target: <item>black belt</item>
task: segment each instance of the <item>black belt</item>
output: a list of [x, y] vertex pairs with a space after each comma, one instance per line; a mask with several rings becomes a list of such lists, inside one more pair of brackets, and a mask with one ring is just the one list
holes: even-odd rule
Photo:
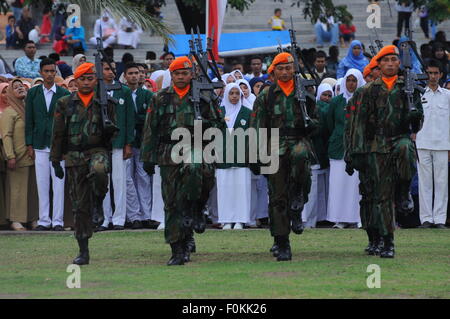
[[304, 129], [298, 128], [280, 128], [280, 136], [299, 137], [303, 137], [305, 136], [305, 132]]
[[103, 148], [106, 147], [102, 144], [84, 145], [86, 146], [77, 145], [73, 145], [69, 144], [67, 150], [68, 151], [79, 152], [83, 152], [88, 151], [95, 148]]

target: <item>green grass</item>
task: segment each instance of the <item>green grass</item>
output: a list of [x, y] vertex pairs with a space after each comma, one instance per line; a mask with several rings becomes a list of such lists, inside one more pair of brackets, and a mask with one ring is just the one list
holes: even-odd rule
[[[96, 233], [90, 243], [91, 265], [81, 267], [81, 289], [69, 289], [65, 286], [68, 274], [65, 270], [77, 253], [77, 246], [72, 234], [0, 235], [0, 298], [450, 298], [450, 256], [450, 232], [445, 230], [400, 230], [396, 232], [396, 259], [386, 259], [364, 255], [363, 250], [366, 244], [365, 232], [361, 230], [314, 229], [305, 231], [301, 236], [291, 235], [293, 258], [292, 262], [276, 262], [268, 251], [273, 242], [267, 230], [221, 231], [207, 230], [204, 234], [196, 235], [197, 253], [193, 254], [191, 263], [181, 266], [169, 267], [165, 265], [170, 255], [170, 247], [164, 243], [163, 232], [159, 231], [135, 232], [131, 231]], [[368, 264], [378, 264], [381, 268], [381, 289], [368, 289], [366, 285]]]

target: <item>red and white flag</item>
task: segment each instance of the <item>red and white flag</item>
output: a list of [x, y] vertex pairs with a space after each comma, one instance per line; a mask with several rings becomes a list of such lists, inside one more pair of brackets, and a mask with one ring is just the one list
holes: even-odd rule
[[[206, 23], [207, 37], [211, 37], [214, 41], [212, 50], [216, 61], [218, 58], [218, 49], [225, 13], [227, 2], [227, 0], [207, 0], [206, 15]], [[211, 34], [214, 29], [214, 35]]]

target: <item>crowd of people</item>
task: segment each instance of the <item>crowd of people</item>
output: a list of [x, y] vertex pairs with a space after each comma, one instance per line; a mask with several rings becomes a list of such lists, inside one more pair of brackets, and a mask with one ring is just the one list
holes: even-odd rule
[[[59, 98], [79, 91], [74, 76], [75, 70], [84, 63], [93, 60], [85, 54], [86, 48], [84, 28], [45, 25], [38, 27], [32, 21], [27, 8], [23, 8], [18, 23], [16, 13], [9, 18], [7, 46], [14, 48], [21, 47], [25, 55], [14, 60], [14, 75], [0, 69], [0, 133], [2, 144], [0, 167], [0, 223], [13, 230], [62, 231], [73, 225], [67, 186], [64, 179], [56, 178], [56, 172], [49, 159], [55, 106]], [[335, 23], [328, 17], [328, 22], [318, 22], [316, 29], [318, 42], [317, 49], [303, 49], [300, 63], [309, 78], [314, 78], [320, 85], [308, 89], [316, 98], [315, 112], [320, 121], [320, 129], [312, 138], [317, 160], [312, 163], [312, 186], [302, 216], [306, 227], [330, 226], [341, 229], [361, 227], [359, 208], [361, 199], [357, 172], [350, 177], [346, 171], [344, 148], [344, 133], [347, 103], [358, 89], [380, 77], [376, 58], [366, 51], [364, 44], [358, 40], [350, 22], [335, 30], [323, 31]], [[125, 106], [124, 116], [118, 124], [121, 133], [112, 144], [112, 170], [109, 183], [109, 191], [103, 203], [105, 221], [97, 231], [165, 227], [164, 208], [161, 190], [161, 174], [157, 166], [154, 176], [147, 175], [140, 160], [141, 132], [152, 95], [171, 85], [171, 73], [169, 68], [176, 55], [166, 51], [157, 62], [154, 53], [149, 52], [147, 61], [135, 61], [131, 53], [124, 54], [120, 62], [114, 62], [112, 46], [119, 44], [131, 49], [137, 47], [142, 29], [124, 17], [117, 26], [110, 14], [106, 12], [95, 22], [94, 35], [88, 42], [95, 43], [101, 26], [105, 51], [109, 54], [109, 61], [103, 61], [103, 76], [106, 84], [122, 83], [122, 89], [109, 92], [111, 96]], [[450, 81], [447, 77], [450, 71], [449, 54], [450, 48], [444, 32], [438, 31], [430, 42], [420, 46], [419, 55], [412, 51], [414, 70], [418, 73], [426, 72], [429, 77], [423, 97], [425, 120], [423, 128], [415, 137], [419, 159], [418, 173], [411, 187], [416, 204], [416, 214], [408, 217], [398, 215], [398, 225], [404, 227], [433, 227], [444, 228], [448, 220], [448, 168], [450, 160]], [[267, 225], [269, 200], [267, 178], [262, 175], [254, 175], [246, 164], [229, 163], [217, 166], [216, 185], [210, 195], [205, 211], [213, 228], [240, 229]], [[216, 92], [221, 98], [220, 106], [229, 130], [247, 128], [256, 97], [274, 82], [271, 66], [273, 54], [262, 56], [242, 56], [217, 60], [221, 78], [210, 77], [214, 81], [223, 81], [225, 88]], [[55, 53], [37, 58], [36, 42], [28, 36], [33, 29], [39, 33], [38, 43], [53, 38]], [[277, 9], [270, 22], [273, 30], [284, 30], [284, 23], [281, 19], [281, 10]], [[339, 29], [344, 42], [349, 42], [347, 53], [340, 61], [338, 44]], [[73, 54], [72, 66], [60, 60], [60, 54]], [[327, 35], [332, 42], [327, 53], [321, 49]], [[399, 47], [408, 38], [401, 38], [393, 43]]]

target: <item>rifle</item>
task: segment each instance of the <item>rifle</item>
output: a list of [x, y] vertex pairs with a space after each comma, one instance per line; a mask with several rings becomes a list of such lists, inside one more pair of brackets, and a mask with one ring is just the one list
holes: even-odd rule
[[283, 48], [281, 43], [279, 39], [277, 39], [278, 44], [277, 51], [278, 53], [282, 53], [283, 52]]
[[306, 89], [307, 86], [314, 86], [318, 83], [314, 80], [308, 80], [302, 69], [299, 64], [297, 56], [297, 52], [298, 50], [295, 33], [296, 32], [293, 27], [292, 16], [291, 18], [291, 29], [289, 30], [290, 36], [291, 46], [290, 50], [294, 61], [294, 80], [295, 100], [299, 103], [303, 116], [305, 128], [309, 126], [311, 120], [307, 112], [306, 103], [307, 90]]
[[377, 54], [377, 51], [376, 51], [374, 46], [373, 43], [371, 35], [369, 33], [369, 37], [370, 43], [369, 48], [373, 57], [374, 56]]
[[[194, 106], [195, 120], [202, 120], [200, 106], [201, 98], [207, 103], [210, 103], [211, 99], [216, 100], [217, 98], [213, 92], [214, 89], [223, 88], [223, 83], [220, 81], [216, 82], [212, 82], [207, 73], [208, 66], [211, 66], [208, 60], [208, 53], [212, 53], [212, 39], [208, 39], [208, 46], [205, 52], [203, 50], [199, 30], [197, 39], [194, 38], [193, 30], [191, 30], [191, 40], [189, 40], [190, 53], [190, 57], [192, 64], [193, 79], [191, 85], [191, 95], [190, 99]], [[211, 55], [213, 61], [212, 66], [213, 71], [219, 79], [220, 77], [213, 55]], [[197, 72], [195, 61], [197, 61], [201, 73]], [[207, 92], [207, 94], [202, 94], [203, 92]]]
[[[99, 102], [101, 109], [101, 113], [103, 128], [103, 133], [108, 142], [115, 133], [120, 130], [110, 119], [108, 115], [108, 102], [118, 103], [117, 100], [108, 95], [107, 91], [112, 90], [121, 90], [121, 84], [117, 83], [110, 85], [105, 85], [103, 77], [103, 69], [102, 58], [105, 59], [106, 55], [103, 48], [102, 31], [101, 24], [100, 26], [100, 36], [96, 38], [97, 43], [96, 47], [97, 53], [94, 54], [95, 58], [95, 65], [96, 73], [98, 81], [97, 88], [97, 98]], [[113, 69], [108, 60], [107, 62], [108, 64], [113, 71]]]
[[378, 50], [381, 50], [383, 47], [383, 41], [379, 39], [378, 34], [376, 30], [376, 27], [372, 28], [374, 29], [375, 35], [376, 37], [375, 42], [378, 48]]

